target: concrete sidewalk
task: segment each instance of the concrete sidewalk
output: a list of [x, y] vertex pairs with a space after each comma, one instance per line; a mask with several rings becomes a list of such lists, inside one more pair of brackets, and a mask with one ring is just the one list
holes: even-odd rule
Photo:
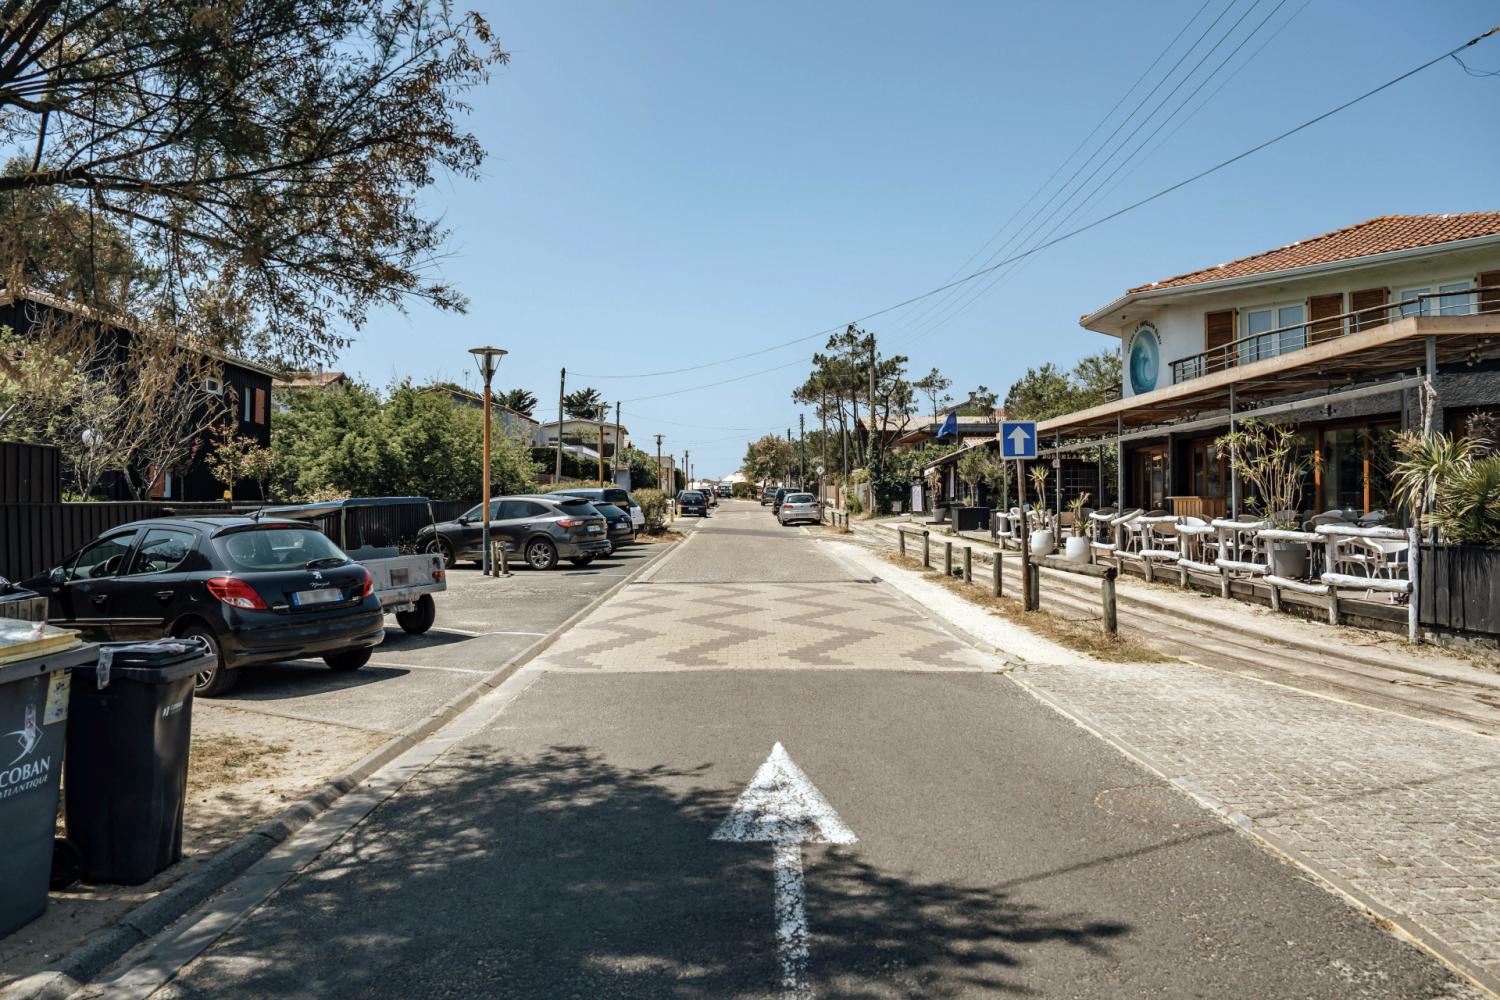
[[[1500, 996], [1500, 766], [1500, 740], [1449, 722], [1435, 721], [1217, 668], [1211, 663], [1106, 664], [1078, 653], [1028, 663], [1010, 676], [1038, 698], [1147, 766], [1368, 909], [1386, 926], [1400, 929]], [[921, 574], [915, 560], [910, 571], [887, 566], [884, 575], [900, 577], [902, 589], [959, 628], [980, 634], [997, 618], [983, 607], [954, 602], [951, 592]], [[1345, 652], [1339, 630], [1329, 629], [1327, 659], [1335, 664]], [[1270, 636], [1261, 651], [1270, 660], [1282, 654]], [[1461, 664], [1444, 661], [1443, 670], [1460, 672]]]
[[[1390, 634], [1346, 626], [1333, 626], [1236, 600], [1180, 588], [1170, 581], [1149, 582], [1124, 574], [1116, 581], [1120, 634], [1170, 656], [1413, 717], [1445, 722], [1478, 733], [1500, 733], [1500, 673], [1485, 660], [1430, 646], [1412, 646]], [[1098, 585], [1094, 580], [1042, 569], [1042, 610], [1076, 620], [1098, 621], [1101, 615]], [[987, 576], [992, 544], [966, 537], [935, 534], [931, 536], [934, 566], [941, 566], [942, 542], [953, 542], [955, 550], [974, 549], [976, 578]], [[856, 537], [869, 544], [894, 549], [896, 527], [907, 522], [892, 520], [853, 522]], [[1019, 557], [1013, 550], [1005, 555], [1007, 593], [1019, 587]]]

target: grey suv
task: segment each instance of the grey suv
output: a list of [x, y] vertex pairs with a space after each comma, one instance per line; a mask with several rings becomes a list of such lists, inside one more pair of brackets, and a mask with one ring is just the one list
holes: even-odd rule
[[[508, 552], [519, 554], [524, 562], [535, 570], [553, 569], [561, 558], [578, 566], [586, 565], [610, 550], [605, 518], [585, 499], [562, 495], [525, 495], [492, 499], [490, 507], [490, 528], [492, 539], [503, 541]], [[418, 541], [423, 550], [442, 554], [446, 565], [451, 566], [459, 559], [483, 560], [481, 505], [477, 505], [454, 521], [441, 522], [421, 530]]]

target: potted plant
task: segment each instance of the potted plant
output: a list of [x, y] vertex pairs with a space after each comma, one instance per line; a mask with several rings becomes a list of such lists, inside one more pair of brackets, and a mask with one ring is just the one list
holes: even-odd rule
[[[979, 446], [970, 449], [959, 458], [957, 465], [958, 478], [968, 487], [972, 499], [977, 499], [979, 486], [987, 480], [991, 460], [987, 447]], [[952, 509], [952, 521], [955, 529], [959, 531], [988, 528], [990, 507], [971, 504], [967, 506], [955, 505]]]
[[[1297, 519], [1286, 512], [1296, 510], [1304, 480], [1312, 465], [1313, 455], [1304, 447], [1293, 425], [1272, 421], [1261, 421], [1251, 418], [1234, 431], [1215, 439], [1217, 453], [1228, 460], [1233, 473], [1252, 486], [1254, 494], [1248, 505], [1274, 529], [1293, 530], [1297, 528]], [[1300, 542], [1266, 540], [1267, 564], [1271, 575], [1292, 579], [1304, 577], [1308, 571], [1308, 548]]]
[[1030, 468], [1029, 475], [1038, 500], [1034, 509], [1037, 526], [1030, 533], [1030, 549], [1033, 555], [1049, 555], [1055, 548], [1055, 536], [1046, 517], [1046, 484], [1049, 472], [1047, 466], [1039, 464]]
[[1070, 534], [1065, 541], [1064, 557], [1070, 561], [1086, 565], [1090, 558], [1090, 541], [1086, 534], [1084, 508], [1090, 497], [1089, 493], [1083, 492], [1067, 504], [1073, 516]]

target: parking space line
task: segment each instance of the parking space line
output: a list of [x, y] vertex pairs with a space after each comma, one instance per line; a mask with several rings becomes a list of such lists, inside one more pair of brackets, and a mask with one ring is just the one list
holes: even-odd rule
[[483, 674], [491, 672], [489, 668], [465, 668], [436, 665], [423, 665], [392, 662], [372, 659], [367, 666], [384, 667], [395, 669], [422, 670], [431, 670], [471, 674]]
[[473, 638], [491, 635], [511, 635], [533, 637], [538, 637], [550, 634], [546, 632], [500, 630], [478, 631], [468, 630], [449, 626], [441, 629], [433, 629], [432, 632], [451, 633]]

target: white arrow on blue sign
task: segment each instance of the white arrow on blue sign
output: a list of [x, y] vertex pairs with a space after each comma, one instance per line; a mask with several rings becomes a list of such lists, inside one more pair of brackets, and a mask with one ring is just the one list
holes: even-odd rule
[[1003, 421], [1001, 425], [1000, 436], [1003, 459], [1022, 459], [1035, 458], [1037, 454], [1037, 444], [1036, 423], [1032, 421]]

